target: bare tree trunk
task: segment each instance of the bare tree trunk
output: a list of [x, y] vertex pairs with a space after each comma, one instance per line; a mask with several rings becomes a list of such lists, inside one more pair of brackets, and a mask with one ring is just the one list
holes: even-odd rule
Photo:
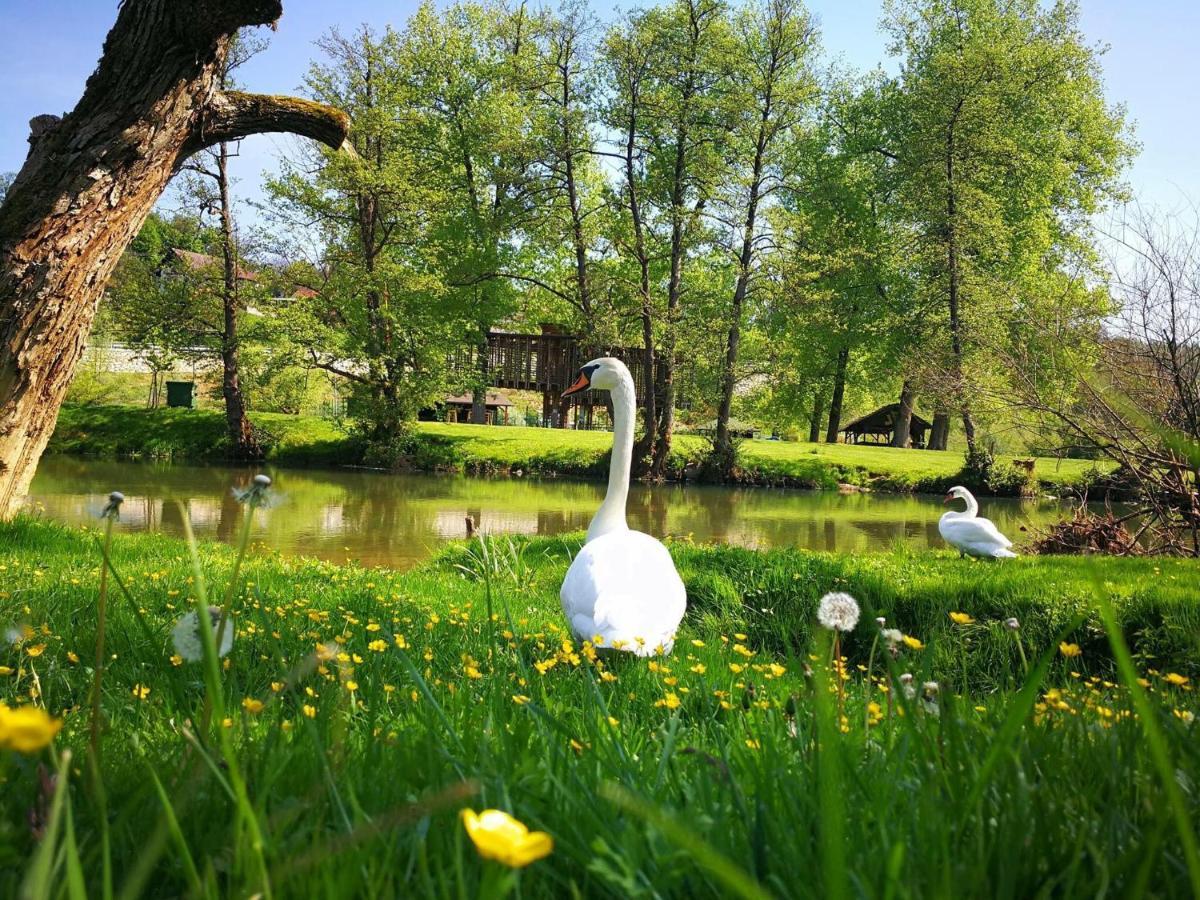
[[262, 459], [263, 453], [248, 417], [239, 378], [238, 295], [238, 266], [228, 176], [228, 151], [226, 142], [221, 142], [218, 149], [217, 168], [222, 239], [223, 269], [223, 327], [221, 348], [222, 366], [222, 388], [228, 433], [234, 458], [247, 460]]
[[713, 450], [724, 477], [732, 475], [736, 460], [729, 429], [740, 341], [740, 331], [743, 309], [748, 289], [753, 258], [756, 220], [768, 139], [767, 129], [771, 113], [771, 95], [768, 90], [757, 137], [746, 216], [743, 225], [743, 238], [738, 260], [739, 267], [730, 312], [730, 321], [726, 344], [726, 356], [722, 373], [722, 393], [717, 415]]
[[947, 449], [950, 424], [950, 414], [944, 410], [940, 410], [935, 413], [931, 428], [927, 449], [943, 451]]
[[817, 443], [820, 439], [820, 431], [825, 409], [825, 398], [823, 394], [819, 392], [814, 395], [813, 405], [809, 419], [809, 430], [808, 441], [811, 443]]
[[42, 115], [31, 121], [30, 153], [0, 207], [0, 516], [16, 512], [56, 422], [57, 414], [85, 345], [97, 304], [119, 258], [171, 178], [189, 156], [204, 147], [265, 131], [295, 132], [340, 148], [350, 125], [344, 113], [300, 99], [218, 90], [216, 80], [232, 34], [240, 27], [273, 22], [282, 12], [280, 0], [212, 0], [201, 5], [175, 0], [125, 0], [104, 45], [104, 53], [77, 107], [62, 120]]
[[915, 398], [915, 389], [910, 379], [904, 379], [899, 399], [899, 407], [892, 440], [891, 446], [901, 448], [908, 447], [910, 440], [912, 415]]
[[828, 425], [826, 433], [826, 443], [837, 443], [843, 404], [846, 375], [849, 357], [849, 347], [843, 347], [838, 354], [834, 378], [834, 385], [830, 403]]
[[626, 180], [634, 237], [634, 247], [639, 266], [639, 293], [643, 348], [643, 365], [646, 383], [642, 399], [644, 431], [634, 450], [633, 470], [638, 476], [648, 474], [657, 440], [658, 418], [658, 381], [656, 375], [656, 357], [654, 341], [654, 314], [650, 283], [650, 262], [646, 245], [635, 171], [636, 143], [640, 105], [640, 81], [633, 79], [630, 86], [630, 109], [627, 128], [624, 160]]
[[966, 393], [964, 358], [961, 331], [961, 278], [957, 228], [957, 188], [954, 164], [955, 160], [955, 140], [954, 121], [947, 132], [946, 162], [947, 194], [947, 248], [949, 325], [951, 334], [954, 388], [958, 400], [969, 454], [974, 455], [976, 448], [975, 426]]

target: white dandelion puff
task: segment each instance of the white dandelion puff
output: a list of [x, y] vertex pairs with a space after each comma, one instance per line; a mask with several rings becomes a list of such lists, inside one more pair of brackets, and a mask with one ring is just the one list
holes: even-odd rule
[[821, 625], [827, 629], [845, 632], [853, 630], [858, 621], [860, 611], [857, 601], [849, 594], [842, 592], [831, 592], [824, 595], [818, 603], [817, 616]]
[[1014, 617], [1009, 617], [1004, 623], [1007, 628], [1013, 631], [1017, 631], [1020, 626], [1018, 619]]
[[264, 504], [267, 498], [267, 492], [272, 482], [271, 478], [264, 474], [258, 474], [254, 478], [250, 486], [244, 489], [232, 488], [232, 493], [237, 501], [242, 503], [251, 502], [258, 506]]
[[120, 507], [126, 497], [119, 491], [113, 491], [110, 494], [106, 505], [100, 513], [100, 518], [106, 519], [109, 518], [119, 519]]
[[[203, 657], [203, 640], [200, 630], [200, 620], [193, 610], [181, 617], [177, 622], [172, 632], [173, 643], [176, 651], [184, 660], [191, 662], [200, 661]], [[217, 652], [218, 657], [223, 657], [231, 650], [234, 637], [234, 627], [232, 621], [227, 621]], [[222, 611], [219, 607], [209, 605], [208, 610], [213, 631], [214, 641], [221, 622]]]

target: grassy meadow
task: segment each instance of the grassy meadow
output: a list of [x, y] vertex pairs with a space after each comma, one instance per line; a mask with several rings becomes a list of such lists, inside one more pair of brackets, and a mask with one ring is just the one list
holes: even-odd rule
[[[513, 891], [521, 897], [1186, 896], [1200, 889], [1195, 835], [1200, 749], [1194, 728], [1200, 623], [1195, 563], [1042, 557], [987, 564], [936, 552], [845, 556], [670, 544], [689, 591], [689, 611], [671, 656], [640, 660], [572, 640], [563, 630], [557, 588], [581, 539], [484, 540], [452, 546], [428, 564], [406, 573], [278, 557], [253, 546], [239, 570], [236, 548], [161, 538], [119, 535], [112, 544], [112, 578], [101, 589], [102, 526], [84, 532], [26, 518], [0, 527], [0, 619], [11, 639], [0, 651], [0, 703], [43, 705], [65, 723], [50, 748], [29, 754], [0, 750], [0, 896], [495, 897]], [[550, 855], [517, 871], [481, 858], [459, 822], [461, 809], [502, 808], [555, 841]], [[187, 662], [176, 655], [171, 627], [199, 598], [232, 604], [237, 637], [225, 661]], [[860, 600], [863, 615], [831, 664], [830, 636], [814, 620], [821, 594], [847, 590]], [[97, 778], [93, 774], [88, 728], [100, 591], [108, 598]], [[890, 652], [874, 617], [907, 636]]]
[[[475, 474], [498, 474], [520, 471], [526, 474], [597, 477], [605, 473], [611, 436], [604, 432], [416, 422], [408, 446], [409, 464], [416, 469]], [[740, 448], [741, 480], [750, 483], [831, 489], [842, 483], [893, 491], [942, 491], [954, 482], [964, 463], [961, 454], [860, 445], [748, 440]], [[217, 461], [227, 456], [223, 416], [212, 410], [154, 409], [113, 406], [63, 407], [48, 452], [94, 456]], [[251, 416], [263, 436], [269, 460], [282, 465], [341, 465], [362, 459], [362, 451], [353, 438], [326, 419], [257, 412]], [[1101, 465], [1088, 460], [1037, 458], [1033, 475], [1043, 489], [1055, 492], [1082, 483]], [[682, 433], [675, 438], [671, 467], [676, 477], [683, 477], [701, 461], [708, 445], [702, 437]]]

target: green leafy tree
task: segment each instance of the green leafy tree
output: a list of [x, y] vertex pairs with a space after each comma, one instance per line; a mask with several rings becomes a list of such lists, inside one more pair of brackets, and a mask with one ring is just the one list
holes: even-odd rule
[[739, 354], [747, 300], [756, 280], [762, 237], [763, 208], [792, 173], [792, 160], [785, 147], [788, 137], [814, 111], [819, 94], [813, 71], [817, 47], [814, 23], [799, 0], [761, 0], [736, 14], [728, 59], [729, 75], [734, 87], [724, 99], [735, 121], [728, 146], [729, 167], [724, 179], [718, 205], [729, 235], [730, 251], [737, 269], [735, 283], [727, 315], [728, 328], [724, 351], [713, 450], [714, 467], [723, 475], [730, 476], [736, 462], [729, 424], [739, 372]]
[[380, 35], [364, 28], [350, 38], [334, 31], [320, 42], [327, 61], [312, 66], [306, 82], [314, 97], [337, 102], [352, 118], [350, 141], [356, 155], [315, 153], [285, 163], [279, 176], [268, 183], [274, 202], [272, 215], [284, 254], [297, 261], [288, 273], [303, 290], [273, 317], [277, 342], [298, 361], [331, 374], [349, 386], [354, 414], [375, 460], [387, 462], [400, 452], [406, 423], [444, 392], [449, 375], [446, 363], [473, 311], [461, 307], [449, 283], [445, 186], [437, 156], [420, 151], [430, 135], [411, 109], [402, 36], [389, 30]]
[[1090, 254], [1089, 217], [1115, 192], [1120, 169], [1130, 153], [1122, 113], [1104, 100], [1097, 49], [1088, 45], [1079, 29], [1077, 4], [1060, 1], [1046, 8], [1036, 0], [895, 0], [886, 7], [885, 24], [902, 67], [897, 82], [899, 108], [890, 144], [880, 148], [896, 166], [902, 215], [920, 231], [912, 262], [921, 294], [940, 303], [941, 393], [952, 398], [963, 424], [970, 453], [977, 452], [976, 402], [1004, 374], [996, 369], [997, 348], [1027, 329], [1010, 329], [1012, 323], [1037, 321], [1028, 315], [1053, 289], [1060, 262]]

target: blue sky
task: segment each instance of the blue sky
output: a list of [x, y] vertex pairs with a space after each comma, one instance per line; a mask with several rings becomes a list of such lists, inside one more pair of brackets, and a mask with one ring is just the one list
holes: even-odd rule
[[[1108, 97], [1127, 106], [1143, 151], [1127, 177], [1138, 196], [1146, 202], [1177, 207], [1184, 196], [1200, 202], [1200, 67], [1196, 43], [1200, 33], [1200, 2], [1189, 0], [1082, 0], [1082, 25], [1090, 40], [1110, 46], [1103, 63]], [[0, 0], [0, 173], [17, 170], [25, 157], [28, 119], [37, 114], [65, 112], [74, 106], [99, 55], [103, 39], [116, 16], [117, 0]], [[284, 0], [285, 13], [267, 51], [247, 65], [240, 76], [250, 90], [278, 93], [295, 93], [314, 54], [313, 41], [333, 25], [349, 31], [361, 23], [401, 25], [415, 7], [413, 0]], [[877, 29], [881, 0], [809, 0], [809, 6], [818, 18], [827, 54], [861, 70], [886, 60], [885, 40]], [[272, 168], [277, 151], [292, 139], [263, 135], [245, 141], [234, 168], [240, 198], [257, 198], [263, 170]], [[602, 19], [616, 15], [618, 5], [597, 0], [591, 6]]]

